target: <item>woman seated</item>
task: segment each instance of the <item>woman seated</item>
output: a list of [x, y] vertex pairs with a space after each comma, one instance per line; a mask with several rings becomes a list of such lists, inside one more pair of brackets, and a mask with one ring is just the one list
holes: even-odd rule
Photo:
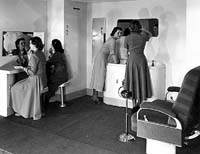
[[68, 79], [67, 75], [66, 60], [64, 53], [64, 48], [63, 50], [62, 45], [60, 41], [61, 40], [55, 39], [51, 41], [51, 47], [49, 53], [50, 51], [50, 57], [48, 61], [47, 62], [47, 83], [49, 90], [47, 94], [47, 100], [48, 102], [50, 98], [55, 95], [55, 93], [58, 89], [59, 85], [67, 81]]
[[36, 120], [40, 119], [42, 114], [41, 115], [40, 94], [41, 90], [47, 85], [46, 70], [46, 59], [44, 54], [42, 51], [44, 44], [43, 46], [42, 40], [38, 37], [34, 37], [30, 39], [30, 44], [29, 59], [28, 66], [26, 67], [21, 66], [21, 70], [22, 68], [27, 74], [28, 76], [29, 77], [16, 83], [11, 89], [11, 99], [12, 104], [11, 104], [16, 116], [21, 116], [25, 118], [32, 118]]

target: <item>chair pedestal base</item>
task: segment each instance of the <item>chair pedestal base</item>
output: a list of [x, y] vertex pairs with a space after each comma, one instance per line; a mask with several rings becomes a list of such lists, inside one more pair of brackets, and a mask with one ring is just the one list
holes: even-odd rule
[[130, 134], [124, 133], [119, 136], [119, 140], [122, 142], [130, 142], [131, 140], [135, 140], [135, 137]]
[[176, 154], [176, 147], [175, 145], [163, 142], [151, 139], [147, 139], [146, 142], [146, 154], [161, 154], [159, 153], [166, 154]]
[[66, 107], [66, 104], [62, 103], [60, 105], [61, 108]]

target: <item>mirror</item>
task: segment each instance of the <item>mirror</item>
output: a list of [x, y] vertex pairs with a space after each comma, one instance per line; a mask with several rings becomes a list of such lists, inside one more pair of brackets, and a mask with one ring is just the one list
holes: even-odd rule
[[[143, 28], [147, 30], [152, 33], [152, 37], [157, 37], [158, 35], [158, 19], [154, 18], [150, 18], [152, 19], [119, 19], [117, 22], [117, 26], [121, 27], [123, 30], [124, 33], [124, 30], [129, 27], [129, 25], [130, 21], [135, 20], [139, 20]], [[121, 34], [123, 35], [125, 34]]]
[[25, 40], [25, 49], [28, 50], [29, 48], [29, 41], [31, 37], [36, 36], [40, 37], [42, 40], [44, 44], [44, 32], [30, 32], [14, 31], [3, 31], [2, 37], [3, 41], [2, 43], [2, 47], [3, 53], [2, 51], [2, 56], [5, 56], [12, 55], [12, 51], [17, 48], [15, 44], [16, 40], [20, 38], [24, 38]]

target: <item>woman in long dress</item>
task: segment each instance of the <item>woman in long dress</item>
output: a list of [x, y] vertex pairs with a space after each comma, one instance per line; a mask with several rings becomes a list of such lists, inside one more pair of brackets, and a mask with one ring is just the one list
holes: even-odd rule
[[119, 27], [114, 27], [110, 35], [112, 37], [109, 37], [100, 50], [97, 54], [94, 60], [92, 75], [91, 82], [91, 89], [93, 89], [93, 96], [92, 98], [95, 103], [99, 104], [100, 102], [98, 96], [98, 92], [102, 92], [104, 89], [105, 78], [106, 72], [106, 68], [108, 61], [108, 57], [111, 57], [114, 63], [118, 63], [117, 58], [115, 51], [116, 41], [120, 37], [122, 29]]
[[66, 60], [64, 53], [64, 48], [63, 50], [62, 45], [59, 39], [53, 39], [51, 43], [50, 54], [51, 54], [49, 59], [47, 62], [47, 80], [48, 90], [49, 88], [47, 95], [47, 102], [48, 102], [50, 98], [54, 95], [55, 95], [55, 93], [58, 89], [59, 85], [67, 81], [68, 79], [67, 75]]
[[129, 35], [125, 38], [124, 47], [128, 49], [129, 55], [127, 64], [126, 69], [124, 86], [125, 90], [126, 90], [132, 93], [132, 97], [134, 105], [140, 105], [141, 102], [152, 96], [152, 89], [150, 75], [147, 60], [145, 55], [144, 54], [144, 50], [146, 43], [149, 39], [151, 36], [150, 32], [147, 31], [143, 29], [139, 21], [135, 20], [130, 23], [130, 26], [131, 34]]
[[38, 37], [34, 37], [30, 39], [30, 50], [28, 54], [29, 58], [28, 67], [25, 67], [21, 66], [21, 70], [22, 68], [27, 74], [28, 76], [29, 77], [16, 83], [11, 89], [11, 93], [12, 107], [14, 111], [16, 116], [21, 116], [25, 118], [32, 118], [35, 120], [37, 120], [41, 118], [42, 114], [41, 112], [40, 97], [41, 90], [47, 85], [46, 72], [46, 59], [44, 54], [42, 51], [44, 44], [43, 46], [42, 40]]

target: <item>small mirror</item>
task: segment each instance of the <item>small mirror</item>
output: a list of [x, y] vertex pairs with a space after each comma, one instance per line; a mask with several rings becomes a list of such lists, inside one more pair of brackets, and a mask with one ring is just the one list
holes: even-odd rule
[[[154, 18], [150, 18], [152, 19], [119, 19], [117, 22], [117, 26], [121, 27], [123, 30], [124, 33], [125, 29], [129, 27], [129, 25], [130, 21], [137, 20], [139, 20], [143, 28], [147, 30], [152, 33], [153, 38], [154, 37], [157, 37], [158, 35], [158, 19]], [[122, 35], [124, 35], [123, 33]]]

